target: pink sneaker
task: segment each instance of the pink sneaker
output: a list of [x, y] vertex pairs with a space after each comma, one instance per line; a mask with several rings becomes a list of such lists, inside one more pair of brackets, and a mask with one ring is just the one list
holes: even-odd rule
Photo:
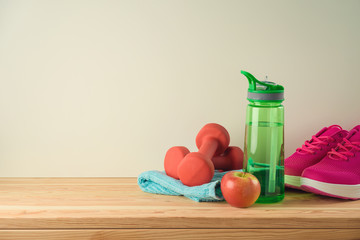
[[318, 194], [340, 198], [347, 199], [360, 199], [360, 124], [359, 126], [354, 127], [338, 146], [330, 151], [320, 162], [304, 170], [301, 181], [301, 187], [308, 191]]
[[317, 163], [326, 156], [327, 153], [339, 143], [341, 142], [344, 137], [349, 133], [337, 125], [331, 125], [333, 126], [326, 127], [319, 131], [316, 135], [312, 136], [311, 140], [307, 140], [301, 148], [296, 149], [296, 152], [292, 154], [292, 155], [285, 159], [284, 163], [285, 169], [285, 186], [293, 188], [300, 189], [301, 183], [301, 177], [304, 170], [305, 169]]

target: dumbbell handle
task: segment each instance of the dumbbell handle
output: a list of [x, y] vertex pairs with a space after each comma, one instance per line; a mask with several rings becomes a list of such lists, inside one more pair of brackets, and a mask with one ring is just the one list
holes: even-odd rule
[[213, 138], [207, 138], [203, 143], [200, 148], [198, 152], [205, 155], [208, 159], [211, 159], [214, 155], [218, 147], [218, 141]]

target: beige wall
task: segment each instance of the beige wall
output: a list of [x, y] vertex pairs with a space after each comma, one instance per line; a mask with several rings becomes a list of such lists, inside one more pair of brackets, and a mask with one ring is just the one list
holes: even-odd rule
[[285, 86], [285, 155], [288, 156], [308, 138], [324, 126], [337, 123], [348, 129], [360, 123], [360, 1], [158, 1], [37, 1], [33, 0], [15, 1], [0, 0], [0, 176], [135, 176], [146, 170], [163, 168], [163, 158], [167, 149], [174, 145], [184, 145], [195, 151], [194, 139], [198, 130], [207, 122], [216, 122], [226, 126], [232, 138], [231, 144], [243, 147], [247, 81], [239, 72], [243, 68], [261, 79], [268, 75], [269, 79]]

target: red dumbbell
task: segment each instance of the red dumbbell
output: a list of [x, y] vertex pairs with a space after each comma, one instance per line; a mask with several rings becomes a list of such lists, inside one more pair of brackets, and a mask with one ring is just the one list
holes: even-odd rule
[[226, 149], [224, 153], [218, 156], [212, 157], [212, 161], [216, 170], [230, 171], [231, 170], [238, 170], [243, 168], [243, 161], [244, 153], [239, 147], [231, 146]]
[[[243, 151], [239, 147], [231, 146], [226, 149], [224, 153], [218, 156], [215, 156], [211, 159], [213, 163], [216, 170], [220, 170], [224, 171], [235, 170], [241, 169], [243, 164]], [[172, 177], [176, 179], [179, 179], [177, 172], [178, 166], [183, 159], [190, 151], [186, 147], [180, 146], [176, 146], [169, 149], [166, 154], [164, 161], [164, 168], [167, 175]]]
[[225, 128], [218, 124], [211, 123], [205, 125], [199, 132], [196, 137], [196, 144], [199, 150], [198, 152], [192, 152], [186, 155], [183, 160], [179, 164], [177, 171], [178, 175], [181, 181], [184, 185], [191, 186], [195, 186], [210, 182], [214, 175], [214, 165], [211, 160], [215, 156], [224, 153], [229, 144], [230, 140], [229, 134]]

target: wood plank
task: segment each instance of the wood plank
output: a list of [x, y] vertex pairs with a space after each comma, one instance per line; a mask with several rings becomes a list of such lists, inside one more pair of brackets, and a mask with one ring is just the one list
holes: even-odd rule
[[253, 229], [113, 229], [111, 230], [0, 230], [0, 239], [9, 240], [72, 240], [100, 240], [139, 239], [147, 240], [156, 239], [193, 239], [240, 239], [255, 240], [259, 239], [266, 240], [274, 240], [272, 239], [282, 240], [295, 239], [293, 240], [313, 239], [336, 240], [340, 239], [344, 240], [360, 238], [360, 229], [334, 229], [330, 231], [325, 229], [259, 229], [261, 230]]
[[3, 185], [7, 184], [12, 185], [117, 185], [128, 184], [137, 185], [136, 178], [132, 177], [93, 177], [89, 178], [83, 177], [35, 177], [31, 178], [25, 177], [0, 177], [0, 184]]
[[207, 228], [313, 228], [360, 228], [360, 201], [351, 201], [320, 196], [295, 190], [287, 191], [284, 201], [274, 204], [256, 204], [249, 208], [243, 209], [232, 207], [225, 202], [198, 203], [183, 197], [151, 194], [142, 192], [137, 185], [136, 178], [0, 178], [0, 229], [14, 229], [21, 228], [25, 229], [78, 228]]

